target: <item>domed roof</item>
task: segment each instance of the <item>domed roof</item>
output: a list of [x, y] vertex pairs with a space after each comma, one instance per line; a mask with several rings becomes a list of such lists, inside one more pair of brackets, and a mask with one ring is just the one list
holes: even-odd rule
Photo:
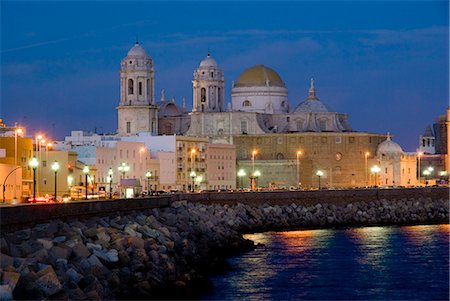
[[317, 99], [318, 100], [309, 100], [309, 99], [300, 103], [297, 107], [294, 112], [333, 112], [333, 110], [331, 109], [326, 105]]
[[239, 76], [234, 86], [237, 87], [263, 86], [268, 86], [266, 85], [272, 86], [285, 87], [285, 85], [278, 73], [272, 69], [263, 65], [256, 65], [243, 71]]
[[128, 56], [139, 57], [148, 57], [148, 55], [144, 48], [137, 42], [136, 43], [130, 50], [129, 49]]
[[294, 112], [333, 112], [333, 110], [327, 105], [326, 105], [319, 100], [316, 96], [316, 91], [314, 85], [314, 79], [311, 78], [309, 91], [308, 92], [308, 98], [304, 101], [300, 103], [297, 107]]
[[395, 143], [397, 142], [392, 141], [390, 136], [388, 133], [387, 139], [378, 145], [377, 151], [377, 155], [379, 156], [383, 154], [388, 155], [399, 155], [403, 154], [403, 151], [399, 144]]
[[217, 68], [218, 66], [217, 62], [211, 57], [209, 53], [208, 53], [207, 57], [200, 62], [200, 67], [203, 68], [208, 68], [212, 67]]

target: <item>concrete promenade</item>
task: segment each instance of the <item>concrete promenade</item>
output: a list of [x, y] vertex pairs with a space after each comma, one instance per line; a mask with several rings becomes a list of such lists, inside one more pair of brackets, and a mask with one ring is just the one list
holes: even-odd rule
[[271, 205], [284, 205], [293, 204], [310, 205], [322, 202], [332, 203], [342, 205], [355, 202], [381, 200], [379, 199], [394, 200], [423, 198], [438, 199], [449, 199], [449, 189], [445, 187], [423, 187], [425, 188], [397, 189], [374, 189], [340, 190], [300, 191], [243, 192], [224, 192], [172, 194], [145, 198], [88, 201], [80, 201], [64, 203], [38, 204], [23, 204], [0, 207], [0, 227], [4, 229], [6, 227], [39, 223], [55, 219], [59, 219], [79, 217], [102, 216], [156, 208], [168, 207], [173, 201], [183, 201], [210, 204], [233, 205], [239, 203], [250, 205], [266, 204]]

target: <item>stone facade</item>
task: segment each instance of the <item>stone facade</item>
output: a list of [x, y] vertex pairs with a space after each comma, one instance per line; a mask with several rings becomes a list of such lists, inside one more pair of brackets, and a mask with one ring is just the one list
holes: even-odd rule
[[149, 132], [158, 134], [157, 109], [154, 97], [154, 77], [153, 62], [144, 49], [136, 41], [136, 45], [130, 49], [127, 56], [121, 61], [120, 82], [120, 102], [117, 108], [118, 112], [118, 134], [124, 136], [133, 135], [140, 132]]
[[[270, 184], [280, 187], [298, 186], [297, 180], [299, 172], [301, 188], [318, 188], [318, 179], [316, 174], [319, 169], [324, 173], [321, 179], [321, 187], [331, 188], [336, 187], [363, 187], [368, 185], [366, 178], [366, 168], [365, 153], [370, 153], [368, 160], [374, 158], [379, 143], [385, 140], [385, 135], [353, 132], [349, 133], [302, 133], [280, 134], [245, 135], [234, 136], [233, 141], [236, 146], [238, 170], [242, 167], [250, 176], [252, 168], [252, 150], [257, 151], [254, 162], [255, 170], [260, 170], [261, 174], [257, 185], [266, 187]], [[249, 179], [244, 177], [244, 187], [249, 187]], [[299, 157], [299, 167], [297, 163], [297, 154], [299, 150], [303, 153]]]

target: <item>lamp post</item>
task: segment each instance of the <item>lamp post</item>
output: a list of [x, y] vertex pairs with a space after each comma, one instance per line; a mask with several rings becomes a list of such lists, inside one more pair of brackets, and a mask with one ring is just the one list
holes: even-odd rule
[[145, 148], [143, 147], [141, 147], [139, 151], [139, 155], [140, 163], [142, 163], [142, 155], [145, 151]]
[[203, 176], [199, 175], [195, 178], [195, 182], [197, 182], [197, 186], [200, 188], [202, 187], [200, 186], [202, 181], [203, 181]]
[[426, 186], [428, 186], [429, 176], [433, 173], [434, 169], [434, 168], [430, 166], [430, 168], [429, 166], [426, 170], [425, 169], [423, 173], [426, 178]]
[[33, 202], [36, 202], [36, 168], [38, 167], [39, 163], [35, 156], [29, 163], [30, 166], [33, 170]]
[[127, 173], [130, 169], [130, 168], [127, 163], [123, 162], [122, 162], [120, 166], [119, 165], [118, 169], [122, 176], [122, 179], [126, 178], [125, 177], [126, 171]]
[[[41, 160], [41, 143], [45, 142], [43, 135], [40, 134], [36, 136], [36, 145], [35, 158], [37, 155], [38, 164], [40, 164]], [[36, 181], [39, 182], [40, 176], [40, 168], [36, 176]], [[37, 188], [39, 194], [39, 185]]]
[[417, 156], [418, 158], [418, 181], [420, 185], [421, 182], [421, 157], [423, 154], [423, 152], [418, 152]]
[[[14, 165], [16, 168], [17, 164], [17, 148], [18, 148], [17, 144], [18, 134], [22, 134], [22, 132], [23, 132], [21, 128], [16, 128], [15, 131], [15, 140], [14, 157]], [[14, 195], [13, 199], [16, 199], [16, 173], [14, 173]]]
[[300, 176], [300, 156], [302, 155], [302, 151], [298, 150], [300, 151], [297, 151], [296, 155], [297, 163], [297, 181], [298, 189], [302, 188], [301, 187]]
[[113, 173], [113, 169], [111, 168], [109, 168], [108, 173], [108, 177], [107, 179], [109, 183], [109, 198], [112, 199], [112, 187]]
[[147, 190], [150, 195], [150, 180], [152, 176], [152, 175], [151, 171], [147, 171], [145, 175], [147, 179]]
[[243, 189], [243, 177], [247, 176], [246, 175], [246, 173], [244, 169], [240, 169], [237, 174], [240, 180], [240, 189]]
[[375, 166], [372, 166], [370, 170], [371, 170], [371, 172], [374, 176], [374, 186], [377, 187], [378, 185], [378, 174], [381, 170], [381, 168], [377, 165], [373, 165]]
[[255, 161], [255, 157], [258, 151], [254, 150], [252, 152], [252, 158], [251, 156], [252, 164], [252, 171], [250, 179], [251, 181], [251, 186], [252, 190], [254, 190], [256, 189], [255, 178], [255, 174], [254, 176], [255, 171], [254, 169]]
[[323, 171], [319, 170], [316, 172], [316, 176], [318, 176], [318, 188], [320, 191], [321, 187], [321, 178], [323, 175], [324, 174]]
[[365, 173], [364, 171], [365, 177], [365, 185], [368, 186], [368, 157], [370, 156], [370, 152], [366, 152], [365, 155]]
[[56, 161], [52, 164], [51, 168], [54, 172], [54, 185], [55, 190], [54, 199], [56, 202], [57, 198], [57, 173], [60, 167], [59, 163]]
[[86, 164], [83, 169], [83, 173], [85, 174], [85, 199], [88, 200], [88, 180], [89, 168]]
[[191, 192], [194, 192], [194, 188], [195, 182], [196, 173], [193, 169], [190, 173], [190, 178], [191, 176], [192, 180]]
[[261, 175], [260, 171], [256, 170], [253, 174], [253, 178], [255, 182], [255, 189], [258, 190], [258, 185], [257, 180]]

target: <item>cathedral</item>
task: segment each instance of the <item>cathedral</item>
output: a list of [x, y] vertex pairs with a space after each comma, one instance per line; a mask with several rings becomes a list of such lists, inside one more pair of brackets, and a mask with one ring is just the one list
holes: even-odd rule
[[[319, 99], [313, 78], [311, 79], [307, 97], [291, 109], [289, 102], [288, 89], [279, 74], [271, 68], [261, 64], [247, 68], [232, 82], [231, 103], [225, 104], [225, 75], [216, 60], [208, 53], [193, 72], [192, 87], [192, 110], [188, 113], [184, 98], [182, 107], [177, 105], [173, 99], [167, 99], [163, 90], [159, 101], [155, 101], [153, 61], [141, 45], [136, 43], [121, 62], [120, 79], [120, 102], [118, 108], [118, 136], [135, 136], [142, 133], [153, 135], [173, 135], [206, 138], [213, 144], [234, 144], [236, 148], [236, 169], [242, 169], [250, 176], [240, 180], [245, 187], [254, 185], [254, 171], [258, 169], [258, 185], [268, 187], [292, 187], [315, 188], [320, 180], [323, 187], [361, 187], [374, 185], [375, 181], [371, 181], [370, 166], [377, 164], [383, 165], [386, 175], [378, 179], [387, 185], [412, 184], [412, 179], [405, 183], [396, 177], [399, 169], [404, 170], [403, 166], [390, 167], [384, 164], [378, 148], [386, 139], [386, 135], [354, 131], [349, 123], [347, 114], [335, 111]], [[414, 178], [415, 170], [408, 165], [410, 177]], [[388, 138], [390, 145], [394, 143]], [[411, 158], [411, 165], [415, 159]]]
[[192, 111], [187, 113], [184, 99], [182, 109], [172, 100], [167, 100], [163, 89], [160, 101], [155, 102], [153, 61], [142, 46], [137, 42], [121, 62], [120, 103], [118, 107], [118, 135], [134, 135], [140, 132], [149, 132], [154, 135], [169, 135], [173, 134], [190, 136], [207, 137], [214, 143], [233, 143], [233, 136], [270, 133], [325, 132], [347, 132], [352, 131], [346, 114], [336, 112], [317, 97], [313, 79], [311, 79], [308, 97], [292, 110], [289, 105], [287, 87], [278, 73], [269, 67], [262, 65], [257, 65], [244, 70], [232, 85], [231, 104], [225, 106], [225, 79], [223, 71], [215, 60], [209, 53], [201, 62], [193, 74], [192, 86], [193, 96]]

